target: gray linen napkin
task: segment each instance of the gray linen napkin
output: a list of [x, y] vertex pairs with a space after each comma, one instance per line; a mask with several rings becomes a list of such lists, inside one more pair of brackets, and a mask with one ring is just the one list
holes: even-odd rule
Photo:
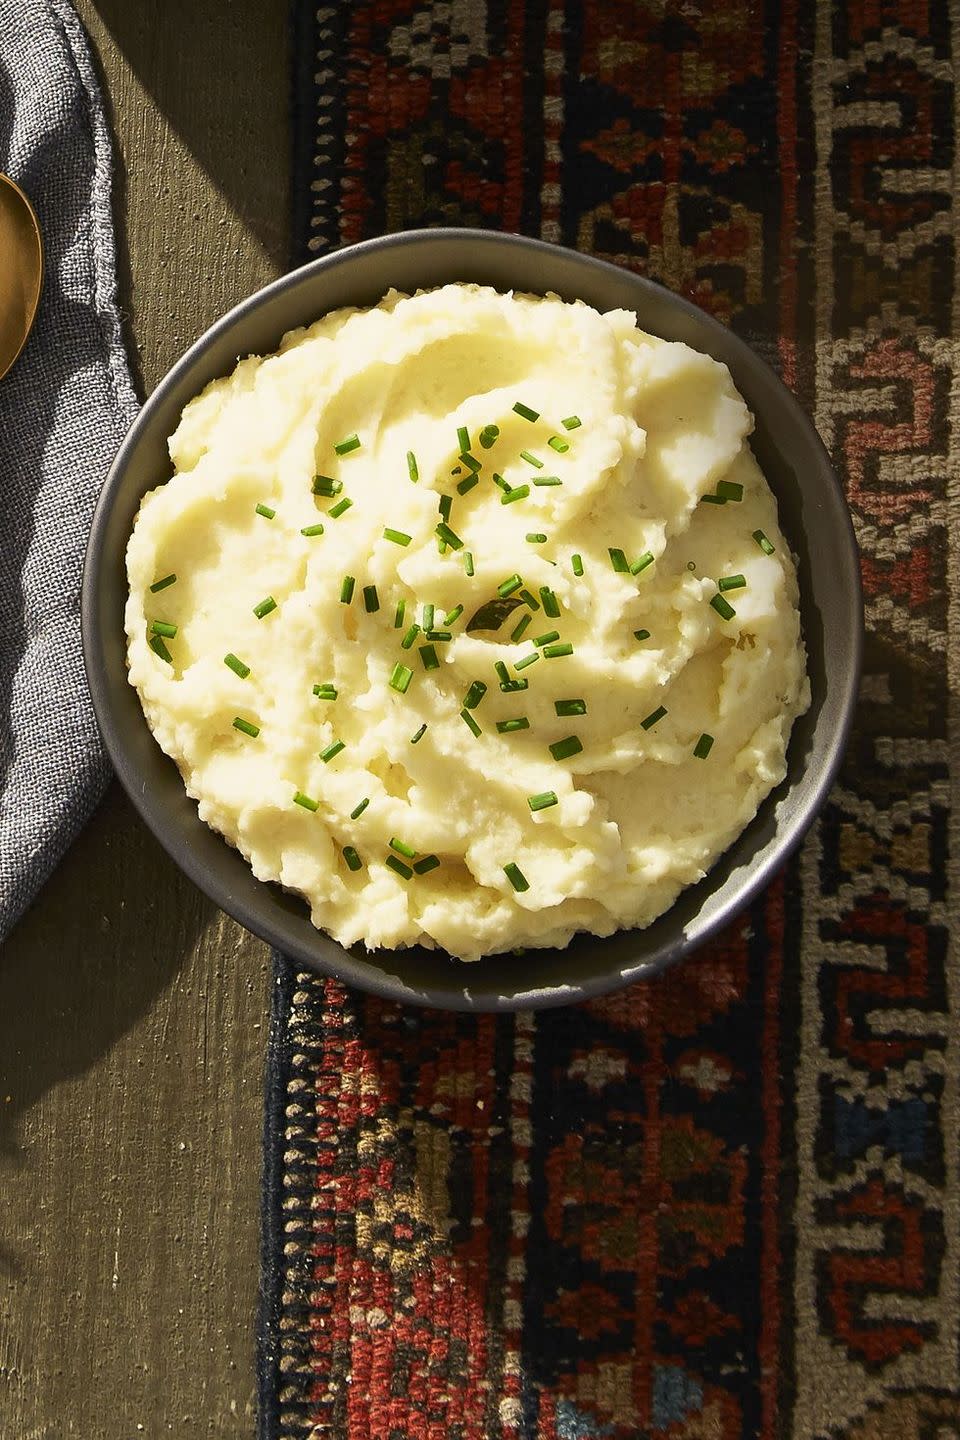
[[83, 549], [96, 496], [137, 404], [122, 344], [116, 298], [115, 252], [111, 211], [111, 148], [104, 110], [86, 37], [68, 0], [0, 0], [0, 166], [26, 190], [37, 211], [46, 246], [46, 282], [36, 329], [18, 364], [0, 384], [0, 893], [0, 941], [4, 938], [61, 856], [100, 796], [108, 774], [83, 674], [78, 601]]

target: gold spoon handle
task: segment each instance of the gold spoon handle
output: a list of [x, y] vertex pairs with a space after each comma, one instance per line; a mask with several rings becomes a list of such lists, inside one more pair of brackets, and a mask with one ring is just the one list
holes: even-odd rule
[[39, 223], [27, 196], [13, 180], [0, 172], [0, 380], [7, 373], [21, 352], [32, 328], [39, 303], [43, 274], [43, 253]]

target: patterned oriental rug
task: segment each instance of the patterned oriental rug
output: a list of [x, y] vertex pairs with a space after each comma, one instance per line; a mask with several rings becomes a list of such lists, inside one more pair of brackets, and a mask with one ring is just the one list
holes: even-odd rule
[[953, 62], [960, 32], [958, 0], [448, 0], [302, 4], [297, 17], [296, 220], [302, 259], [386, 230], [459, 223], [530, 232], [652, 275], [730, 323], [778, 369], [816, 422], [847, 487], [863, 555], [869, 635], [861, 709], [844, 770], [818, 825], [787, 872], [718, 943], [660, 979], [577, 1009], [496, 1018], [417, 1012], [349, 992], [278, 963], [266, 1126], [265, 1242], [260, 1360], [263, 1440], [507, 1440], [773, 1437], [921, 1440], [960, 1435], [959, 1000], [950, 933], [959, 895], [957, 646], [960, 636], [956, 137]]

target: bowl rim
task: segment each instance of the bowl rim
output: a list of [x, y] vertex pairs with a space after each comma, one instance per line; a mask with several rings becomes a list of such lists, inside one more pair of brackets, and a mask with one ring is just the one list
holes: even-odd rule
[[[251, 932], [311, 970], [389, 1000], [451, 1010], [505, 1012], [560, 1006], [595, 998], [657, 974], [686, 957], [743, 911], [796, 851], [824, 803], [841, 764], [853, 722], [863, 657], [864, 619], [862, 587], [853, 522], [839, 478], [813, 422], [771, 366], [732, 329], [679, 294], [645, 276], [565, 246], [514, 233], [459, 227], [436, 227], [381, 235], [329, 252], [273, 280], [231, 308], [193, 342], [152, 391], [125, 436], [110, 467], [95, 508], [84, 557], [81, 593], [82, 643], [87, 680], [99, 728], [116, 773], [142, 820], [174, 861], [211, 900]], [[744, 356], [744, 364], [758, 365], [810, 445], [833, 488], [843, 526], [844, 549], [849, 558], [847, 607], [850, 659], [841, 694], [833, 696], [834, 725], [827, 759], [807, 796], [761, 859], [710, 917], [703, 934], [681, 940], [631, 964], [578, 980], [496, 994], [472, 993], [466, 977], [463, 987], [414, 988], [375, 962], [377, 956], [394, 956], [395, 950], [367, 952], [371, 959], [359, 959], [324, 935], [339, 953], [335, 964], [279, 933], [276, 924], [211, 874], [184, 835], [172, 831], [127, 750], [122, 726], [114, 715], [106, 673], [105, 646], [98, 615], [99, 582], [105, 567], [107, 518], [129, 464], [152, 417], [203, 356], [247, 316], [271, 304], [274, 298], [362, 255], [453, 241], [466, 246], [506, 247], [561, 256], [600, 277], [607, 276], [658, 298]], [[760, 804], [768, 805], [785, 782]]]

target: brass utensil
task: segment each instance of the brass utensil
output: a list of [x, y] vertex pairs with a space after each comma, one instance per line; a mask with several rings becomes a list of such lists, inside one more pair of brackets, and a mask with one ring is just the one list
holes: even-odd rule
[[35, 321], [43, 282], [43, 248], [39, 224], [31, 204], [19, 186], [6, 175], [0, 173], [0, 381], [11, 368], [21, 353]]

